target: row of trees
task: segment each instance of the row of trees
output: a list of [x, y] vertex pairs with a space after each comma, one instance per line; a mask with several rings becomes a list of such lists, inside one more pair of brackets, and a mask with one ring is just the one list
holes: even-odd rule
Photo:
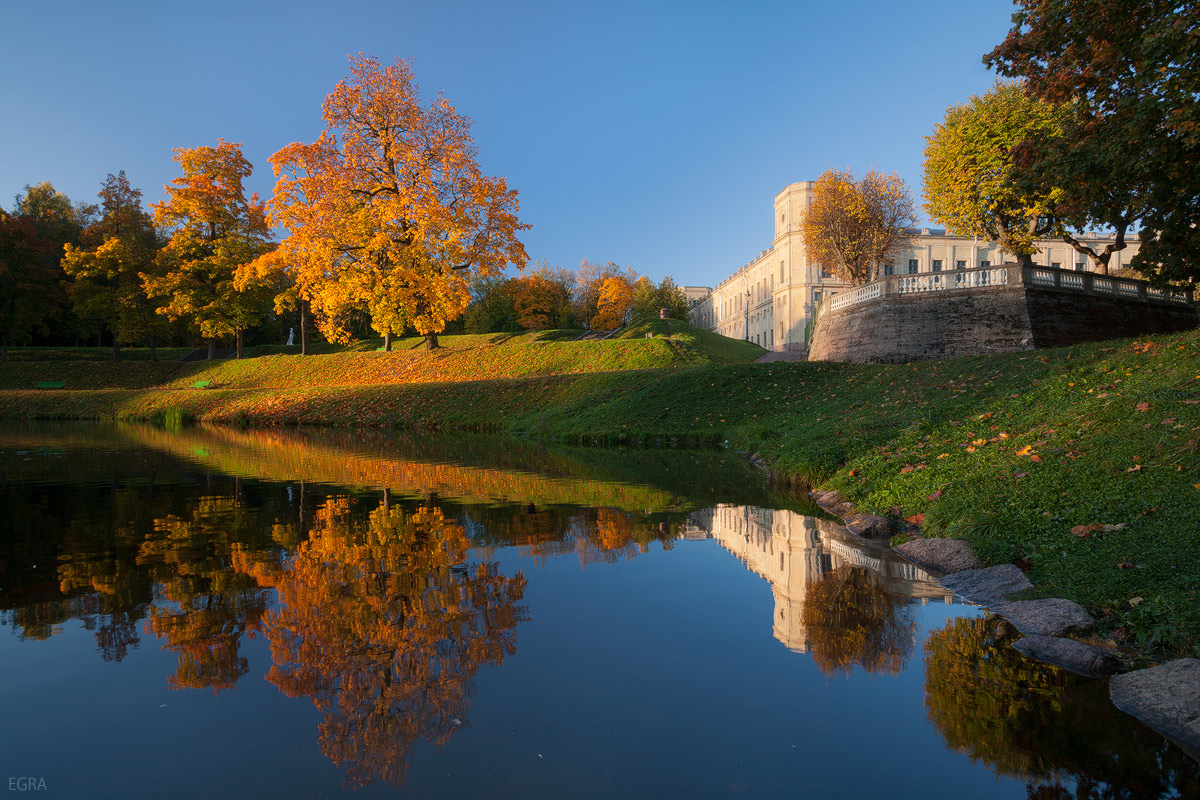
[[[984, 63], [1015, 82], [999, 82], [989, 93], [952, 108], [927, 140], [925, 155], [925, 199], [929, 214], [958, 234], [987, 236], [1021, 259], [1028, 260], [1037, 237], [1061, 238], [1089, 258], [1098, 271], [1106, 273], [1111, 253], [1124, 248], [1128, 236], [1136, 232], [1142, 245], [1131, 263], [1136, 270], [1162, 283], [1200, 279], [1200, 70], [1200, 6], [1155, 0], [1020, 0], [1008, 38], [983, 58]], [[1096, 230], [1110, 233], [1115, 241], [1100, 252], [1079, 240], [1080, 233]]]
[[[1091, 261], [1095, 271], [1106, 274], [1112, 254], [1126, 247], [1129, 236], [1138, 235], [1141, 247], [1132, 260], [1134, 270], [1161, 283], [1200, 279], [1200, 51], [1200, 6], [1153, 0], [1018, 0], [1012, 28], [1004, 42], [984, 57], [984, 63], [1012, 81], [998, 81], [990, 92], [950, 108], [925, 141], [923, 206], [930, 217], [956, 235], [986, 238], [1023, 263], [1030, 263], [1038, 239], [1061, 239]], [[915, 225], [912, 200], [899, 177], [870, 172], [860, 181], [847, 171], [829, 170], [818, 179], [804, 225], [805, 241], [814, 258], [838, 276], [857, 284], [873, 279], [883, 264], [909, 241], [905, 231]], [[1083, 240], [1095, 232], [1113, 239], [1101, 249]]]
[[585, 260], [576, 272], [541, 262], [530, 274], [516, 278], [483, 278], [471, 286], [472, 300], [464, 318], [465, 331], [473, 333], [561, 328], [589, 328], [595, 330], [612, 330], [630, 321], [657, 317], [664, 307], [672, 318], [685, 319], [687, 312], [687, 300], [669, 275], [657, 285], [631, 268], [623, 268], [612, 262], [601, 265]]
[[[140, 194], [120, 172], [103, 183], [100, 206], [75, 204], [48, 184], [26, 188], [11, 214], [0, 211], [0, 344], [5, 359], [8, 345], [56, 332], [107, 329], [119, 358], [120, 346], [199, 336], [210, 344], [234, 340], [240, 357], [245, 333], [273, 313], [298, 315], [305, 353], [310, 319], [326, 340], [343, 342], [374, 330], [390, 349], [392, 336], [413, 329], [436, 348], [438, 334], [466, 313], [475, 331], [581, 326], [610, 328], [652, 306], [683, 317], [687, 306], [669, 278], [657, 287], [631, 270], [585, 263], [577, 274], [543, 265], [526, 278], [506, 279], [500, 274], [509, 263], [523, 270], [528, 260], [517, 234], [529, 227], [518, 220], [518, 197], [503, 179], [481, 174], [468, 120], [440, 96], [423, 104], [409, 65], [399, 60], [386, 68], [372, 57], [350, 57], [350, 73], [324, 101], [325, 130], [314, 143], [291, 143], [270, 157], [277, 180], [272, 198], [264, 202], [243, 188], [253, 169], [235, 142], [174, 151], [182, 174], [166, 187], [167, 199], [143, 210]], [[284, 231], [282, 241], [272, 242], [272, 230]]]

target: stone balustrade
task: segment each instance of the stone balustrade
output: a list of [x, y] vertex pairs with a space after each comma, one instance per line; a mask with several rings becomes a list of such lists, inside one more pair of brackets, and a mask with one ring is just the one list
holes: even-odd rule
[[1186, 289], [1162, 290], [1151, 287], [1147, 281], [1045, 267], [1011, 264], [1000, 267], [989, 267], [907, 275], [895, 275], [839, 293], [828, 300], [828, 310], [833, 312], [889, 296], [961, 290], [1000, 288], [1015, 286], [1059, 289], [1111, 297], [1185, 305], [1193, 305], [1192, 292]]

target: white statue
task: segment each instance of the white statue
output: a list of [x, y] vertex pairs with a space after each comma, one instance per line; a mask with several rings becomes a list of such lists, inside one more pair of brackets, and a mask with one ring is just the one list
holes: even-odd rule
[[289, 328], [289, 335], [285, 346], [294, 346], [295, 342], [294, 341], [294, 328]]

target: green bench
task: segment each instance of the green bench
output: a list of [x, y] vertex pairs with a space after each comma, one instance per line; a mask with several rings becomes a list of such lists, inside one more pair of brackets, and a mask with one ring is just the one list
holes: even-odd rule
[[35, 383], [35, 388], [40, 389], [60, 389], [65, 387], [65, 381], [43, 381]]
[[206, 380], [198, 380], [191, 384], [191, 388], [200, 389], [205, 389], [210, 387], [212, 381]]

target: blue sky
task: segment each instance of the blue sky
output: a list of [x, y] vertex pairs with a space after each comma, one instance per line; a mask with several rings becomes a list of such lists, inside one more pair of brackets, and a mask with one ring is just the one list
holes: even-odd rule
[[941, 2], [507, 2], [138, 3], [6, 2], [0, 40], [0, 205], [8, 209], [24, 185], [48, 180], [73, 199], [92, 202], [106, 174], [123, 169], [148, 203], [163, 198], [162, 186], [178, 175], [171, 149], [238, 140], [256, 170], [248, 185], [265, 197], [272, 189], [269, 155], [291, 141], [311, 141], [321, 132], [320, 101], [347, 72], [347, 53], [365, 52], [385, 61], [409, 57], [424, 96], [440, 93], [471, 119], [484, 172], [505, 176], [520, 195], [522, 220], [534, 226], [523, 238], [530, 257], [573, 268], [583, 259], [620, 262], [656, 279], [669, 273], [681, 284], [711, 285], [771, 244], [772, 198], [787, 183], [814, 178], [829, 166], [899, 172], [919, 198], [923, 139], [949, 106], [988, 89], [995, 78], [981, 66], [981, 56], [1005, 37], [1014, 8], [1008, 0]]

